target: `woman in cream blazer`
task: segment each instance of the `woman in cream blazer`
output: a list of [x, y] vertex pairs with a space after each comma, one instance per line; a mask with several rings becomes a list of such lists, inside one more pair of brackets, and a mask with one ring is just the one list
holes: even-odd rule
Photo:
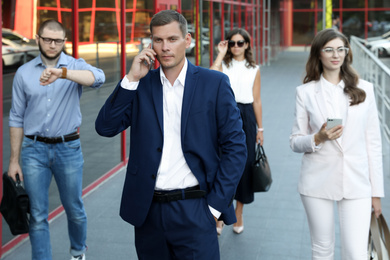
[[[367, 248], [371, 206], [378, 217], [381, 213], [380, 197], [384, 196], [382, 161], [381, 135], [373, 88], [372, 84], [359, 78], [351, 66], [352, 62], [352, 53], [347, 38], [342, 34], [332, 29], [327, 29], [318, 33], [313, 41], [309, 58], [306, 67], [305, 84], [296, 88], [296, 99], [295, 120], [290, 138], [290, 146], [294, 152], [303, 153], [300, 177], [298, 189], [307, 215], [312, 241], [312, 259], [334, 259], [334, 243], [335, 239], [334, 222], [334, 202], [337, 202], [340, 225], [342, 259], [367, 260]], [[326, 123], [328, 118], [335, 118], [342, 119], [342, 124], [328, 129]]]

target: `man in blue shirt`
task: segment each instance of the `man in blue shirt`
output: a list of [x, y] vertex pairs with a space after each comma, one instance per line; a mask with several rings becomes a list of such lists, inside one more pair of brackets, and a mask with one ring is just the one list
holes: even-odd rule
[[78, 132], [81, 122], [81, 115], [79, 102], [82, 92], [82, 86], [89, 86], [93, 88], [98, 88], [106, 81], [103, 71], [88, 64], [82, 59], [76, 59], [63, 53], [66, 39], [64, 25], [54, 20], [47, 20], [41, 26], [35, 38], [40, 50], [40, 55], [22, 66], [16, 72], [13, 84], [12, 97], [12, 105], [9, 121], [10, 131], [11, 153], [8, 175], [15, 179], [17, 174], [24, 183], [26, 191], [29, 195], [31, 212], [30, 219], [30, 240], [32, 248], [32, 259], [52, 259], [48, 221], [48, 190], [53, 174], [58, 187], [61, 200], [68, 218], [68, 231], [71, 245], [70, 252], [73, 259], [85, 259], [86, 243], [87, 220], [82, 199], [82, 186], [83, 160]]

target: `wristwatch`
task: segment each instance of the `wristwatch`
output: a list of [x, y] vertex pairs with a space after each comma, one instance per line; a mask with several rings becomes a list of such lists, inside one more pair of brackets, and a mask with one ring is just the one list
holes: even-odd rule
[[62, 69], [62, 73], [60, 77], [60, 78], [65, 79], [66, 79], [67, 75], [67, 68], [65, 67], [60, 68]]

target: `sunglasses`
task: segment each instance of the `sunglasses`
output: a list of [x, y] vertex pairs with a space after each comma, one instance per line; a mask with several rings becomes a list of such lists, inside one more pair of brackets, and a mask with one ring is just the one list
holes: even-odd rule
[[228, 46], [231, 48], [235, 46], [237, 43], [237, 47], [243, 47], [245, 43], [245, 42], [244, 40], [236, 41], [238, 42], [234, 41], [230, 40], [229, 42], [228, 40]]

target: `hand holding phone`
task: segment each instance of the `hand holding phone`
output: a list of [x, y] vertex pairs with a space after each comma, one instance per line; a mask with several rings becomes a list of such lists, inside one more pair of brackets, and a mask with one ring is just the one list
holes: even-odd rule
[[326, 130], [328, 130], [336, 126], [342, 125], [342, 119], [334, 118], [328, 118], [327, 121]]

